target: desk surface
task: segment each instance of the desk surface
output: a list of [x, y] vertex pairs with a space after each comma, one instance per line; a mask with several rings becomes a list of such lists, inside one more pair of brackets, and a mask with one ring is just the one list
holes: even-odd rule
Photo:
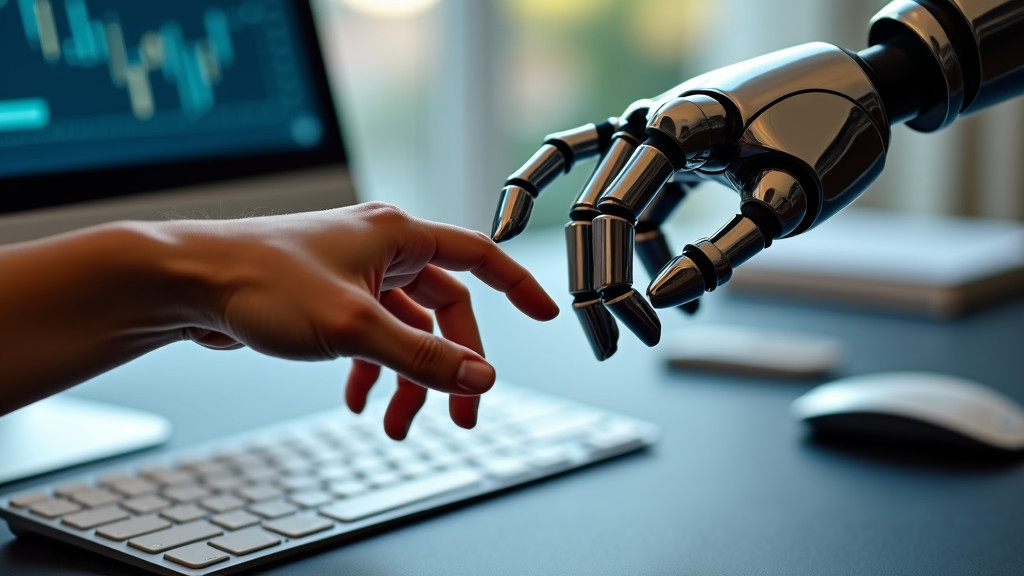
[[[618, 354], [603, 364], [594, 360], [566, 304], [558, 320], [541, 325], [518, 315], [503, 298], [469, 278], [487, 351], [501, 378], [637, 416], [660, 425], [664, 436], [652, 449], [502, 494], [369, 538], [262, 569], [258, 574], [540, 574], [1021, 574], [1024, 568], [1020, 523], [1024, 522], [1024, 461], [987, 461], [911, 454], [904, 451], [827, 446], [807, 439], [805, 430], [788, 415], [789, 402], [819, 381], [769, 381], [666, 369], [662, 349], [648, 349], [624, 333]], [[167, 447], [180, 447], [340, 404], [347, 362], [307, 364], [273, 360], [248, 351], [216, 352], [180, 343], [158, 351], [74, 389], [73, 394], [161, 412], [173, 420], [176, 435]], [[696, 319], [664, 312], [666, 330], [698, 330], [703, 322], [725, 322], [808, 331], [838, 338], [846, 345], [842, 375], [901, 369], [940, 371], [975, 379], [1024, 402], [1024, 301], [949, 323], [853, 310], [740, 298], [725, 291], [711, 295]], [[78, 575], [138, 572], [101, 557], [41, 541], [18, 540], [0, 523], [0, 574]], [[507, 246], [563, 304], [564, 270], [558, 236], [517, 241]], [[49, 480], [88, 470], [84, 467], [45, 478]], [[232, 405], [229, 419], [220, 414], [223, 405]]]

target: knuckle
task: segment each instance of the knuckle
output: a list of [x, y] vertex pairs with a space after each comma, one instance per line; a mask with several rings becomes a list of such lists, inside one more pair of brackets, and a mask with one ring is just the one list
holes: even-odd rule
[[378, 201], [373, 201], [364, 205], [364, 209], [366, 210], [368, 219], [383, 224], [387, 224], [391, 223], [396, 224], [402, 223], [410, 219], [408, 213], [394, 205], [389, 203]]
[[471, 303], [471, 292], [467, 286], [460, 282], [453, 284], [450, 289], [451, 297], [457, 302]]

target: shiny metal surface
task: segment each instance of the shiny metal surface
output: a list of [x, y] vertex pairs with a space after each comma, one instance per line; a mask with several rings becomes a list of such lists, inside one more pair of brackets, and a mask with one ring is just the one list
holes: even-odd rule
[[518, 170], [509, 177], [507, 183], [516, 183], [516, 181], [524, 181], [531, 184], [538, 191], [542, 190], [561, 174], [567, 171], [568, 167], [566, 160], [558, 148], [551, 144], [545, 144]]
[[808, 205], [806, 195], [801, 185], [793, 176], [786, 172], [778, 170], [765, 170], [754, 177], [752, 185], [743, 189], [741, 193], [744, 202], [757, 202], [768, 208], [777, 219], [779, 226], [778, 237], [785, 237], [794, 231], [806, 215]]
[[654, 346], [659, 343], [661, 335], [661, 323], [652, 307], [636, 290], [631, 289], [624, 294], [604, 301], [605, 306], [647, 346]]
[[632, 285], [632, 259], [634, 243], [634, 229], [628, 221], [617, 216], [603, 215], [593, 220], [593, 285], [600, 292], [612, 287]]
[[610, 148], [596, 167], [586, 185], [574, 204], [570, 213], [573, 218], [586, 213], [592, 218], [598, 215], [598, 200], [607, 189], [610, 184], [621, 172], [626, 163], [641, 143], [627, 133], [619, 132], [613, 138]]
[[599, 145], [597, 127], [593, 124], [588, 124], [577, 128], [552, 134], [545, 137], [545, 144], [556, 145], [556, 142], [563, 144], [572, 152], [573, 158], [568, 162], [570, 166], [575, 161], [595, 156], [599, 151]]
[[781, 50], [703, 74], [679, 85], [675, 90], [679, 96], [703, 94], [726, 99], [739, 115], [730, 124], [745, 126], [759, 114], [770, 107], [779, 99], [806, 91], [827, 92], [844, 95], [862, 108], [880, 125], [888, 125], [883, 103], [863, 68], [848, 53], [831, 44], [817, 42], [804, 44]]
[[525, 229], [534, 204], [534, 200], [531, 194], [521, 186], [509, 185], [502, 190], [494, 219], [492, 225], [491, 237], [498, 243], [515, 237]]
[[906, 124], [912, 128], [923, 131], [932, 131], [947, 126], [958, 117], [965, 102], [965, 80], [961, 60], [949, 36], [935, 16], [921, 4], [910, 0], [894, 0], [879, 11], [871, 20], [868, 45], [874, 46], [891, 40], [898, 35], [910, 33], [919, 38], [934, 59], [944, 81], [945, 94], [941, 94], [932, 106]]
[[[962, 114], [973, 112], [993, 105], [1024, 92], [1024, 20], [1024, 2], [1017, 0], [946, 0], [957, 9], [968, 25], [973, 37], [974, 53], [979, 61], [978, 77], [976, 95], [970, 92]], [[973, 88], [972, 78], [968, 78], [968, 87]], [[972, 51], [969, 45], [964, 51]]]
[[597, 359], [604, 360], [612, 356], [617, 349], [618, 329], [614, 319], [599, 297], [595, 297], [591, 299], [581, 299], [573, 302], [572, 307], [583, 329], [585, 335]]
[[792, 234], [798, 234], [826, 219], [858, 197], [878, 175], [884, 166], [888, 129], [878, 127], [862, 108], [842, 96], [821, 92], [807, 92], [792, 96], [776, 103], [753, 121], [741, 139], [735, 171], [731, 167], [729, 176], [734, 180], [734, 186], [741, 189], [751, 176], [760, 173], [760, 167], [785, 166], [815, 183], [817, 188], [805, 190], [808, 203], [807, 212]]
[[728, 141], [728, 126], [726, 109], [716, 100], [704, 95], [695, 95], [669, 101], [656, 110], [648, 125], [648, 131], [655, 130], [664, 134], [678, 145], [680, 160], [684, 160], [683, 164], [676, 163], [674, 167], [678, 170], [695, 170], [702, 167], [711, 157], [716, 145]]
[[565, 225], [565, 233], [567, 252], [569, 287], [569, 293], [575, 295], [587, 292], [593, 292], [594, 288], [593, 280], [592, 241], [592, 224], [588, 221], [573, 221]]
[[667, 264], [659, 275], [655, 277], [648, 287], [647, 294], [653, 306], [657, 308], [666, 308], [678, 306], [697, 300], [705, 293], [706, 283], [701, 271], [691, 259], [684, 255], [680, 255]]
[[674, 172], [672, 165], [664, 153], [652, 146], [642, 145], [636, 151], [599, 201], [598, 206], [603, 213], [612, 213], [634, 221], [665, 184]]
[[[766, 247], [766, 239], [764, 234], [752, 220], [744, 216], [737, 215], [709, 239], [728, 264], [730, 271], [748, 260]], [[719, 286], [727, 280], [720, 276], [718, 282]]]

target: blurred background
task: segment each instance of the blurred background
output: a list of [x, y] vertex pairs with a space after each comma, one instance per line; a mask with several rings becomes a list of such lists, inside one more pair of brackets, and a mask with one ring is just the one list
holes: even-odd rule
[[[318, 14], [328, 44], [326, 58], [335, 84], [363, 198], [390, 201], [419, 216], [489, 231], [496, 201], [505, 178], [531, 156], [549, 133], [618, 115], [635, 99], [653, 96], [698, 73], [787, 46], [820, 39], [857, 51], [865, 47], [869, 19], [886, 1], [788, 0], [768, 3], [752, 0], [429, 0], [319, 0]], [[920, 134], [901, 126], [895, 128], [886, 169], [879, 181], [854, 205], [924, 215], [941, 214], [1024, 221], [1024, 97], [963, 119], [940, 133]], [[527, 232], [565, 224], [569, 206], [589, 175], [593, 163], [582, 163], [542, 194]], [[732, 215], [737, 207], [735, 194], [712, 183], [702, 186], [673, 218], [679, 220]]]

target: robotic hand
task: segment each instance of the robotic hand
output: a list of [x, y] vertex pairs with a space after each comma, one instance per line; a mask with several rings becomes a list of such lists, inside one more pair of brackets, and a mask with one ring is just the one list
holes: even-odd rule
[[[518, 235], [526, 226], [536, 196], [561, 173], [569, 171], [577, 160], [600, 156], [596, 169], [572, 207], [566, 230], [569, 264], [569, 287], [575, 311], [600, 361], [615, 353], [618, 335], [616, 317], [650, 347], [660, 340], [661, 325], [653, 307], [695, 311], [699, 297], [728, 281], [734, 269], [779, 238], [795, 236], [824, 221], [858, 197], [882, 171], [893, 124], [902, 123], [921, 131], [936, 131], [962, 116], [1024, 92], [1024, 0], [894, 0], [871, 20], [868, 48], [856, 53], [825, 43], [804, 44], [700, 75], [653, 99], [636, 101], [620, 117], [549, 135], [538, 152], [505, 182], [491, 234], [498, 243]], [[740, 212], [714, 235], [688, 245], [674, 258], [659, 228], [696, 181], [717, 180], [740, 193]], [[653, 278], [645, 299], [631, 286], [634, 248]]]

